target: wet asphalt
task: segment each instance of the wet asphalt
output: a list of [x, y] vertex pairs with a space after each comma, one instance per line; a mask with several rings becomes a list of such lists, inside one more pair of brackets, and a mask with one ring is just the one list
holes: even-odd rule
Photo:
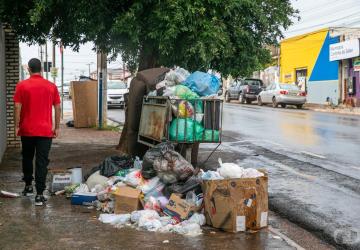
[[[266, 168], [269, 172], [269, 203], [272, 210], [301, 226], [313, 232], [321, 238], [335, 245], [339, 248], [360, 249], [360, 117], [327, 113], [320, 113], [307, 110], [285, 109], [277, 109], [252, 105], [242, 105], [230, 103], [224, 105], [223, 128], [223, 143], [205, 166], [212, 168], [216, 168], [216, 158], [221, 157], [224, 161], [237, 162], [244, 167]], [[203, 144], [201, 154], [203, 160], [210, 154], [215, 145]]]

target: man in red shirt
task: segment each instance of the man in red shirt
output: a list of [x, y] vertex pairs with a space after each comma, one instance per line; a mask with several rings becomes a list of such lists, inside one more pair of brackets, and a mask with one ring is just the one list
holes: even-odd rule
[[[28, 196], [33, 194], [32, 182], [33, 178], [33, 161], [34, 155], [36, 156], [35, 163], [35, 185], [37, 193], [35, 200], [35, 205], [43, 205], [46, 200], [43, 195], [46, 185], [47, 168], [49, 163], [48, 157], [52, 142], [52, 138], [56, 138], [59, 134], [60, 112], [60, 97], [56, 85], [45, 79], [41, 76], [41, 61], [33, 57], [28, 63], [28, 67], [30, 75], [29, 79], [22, 81], [17, 84], [14, 97], [15, 107], [15, 118], [16, 132], [17, 136], [21, 136], [22, 148], [22, 166], [25, 184], [23, 195]], [[55, 110], [55, 126], [53, 126], [52, 117], [52, 111], [53, 105]]]

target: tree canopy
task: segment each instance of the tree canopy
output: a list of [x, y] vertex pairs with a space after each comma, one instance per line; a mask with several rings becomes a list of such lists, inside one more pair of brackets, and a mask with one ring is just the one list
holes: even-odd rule
[[61, 40], [63, 44], [77, 50], [81, 44], [89, 41], [94, 43], [95, 48], [111, 55], [120, 54], [128, 66], [132, 69], [144, 69], [159, 66], [179, 66], [192, 70], [202, 70], [213, 69], [225, 75], [244, 76], [270, 62], [270, 54], [267, 47], [271, 45], [275, 45], [282, 36], [282, 31], [292, 24], [292, 17], [296, 17], [297, 13], [291, 5], [290, 0], [173, 0], [124, 0], [120, 1], [108, 0], [79, 0], [75, 1], [59, 0], [1, 0], [0, 5], [0, 22], [8, 23], [15, 30], [22, 41], [30, 43], [42, 43], [47, 39], [56, 39]]

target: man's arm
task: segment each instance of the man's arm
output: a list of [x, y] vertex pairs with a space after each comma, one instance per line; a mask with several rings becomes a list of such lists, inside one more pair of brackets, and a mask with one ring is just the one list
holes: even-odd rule
[[14, 117], [15, 121], [15, 136], [17, 136], [19, 131], [20, 117], [22, 104], [20, 103], [15, 103]]
[[55, 106], [54, 104], [55, 114], [55, 121], [54, 138], [55, 138], [59, 136], [59, 129], [60, 123], [61, 109], [60, 104], [56, 104]]

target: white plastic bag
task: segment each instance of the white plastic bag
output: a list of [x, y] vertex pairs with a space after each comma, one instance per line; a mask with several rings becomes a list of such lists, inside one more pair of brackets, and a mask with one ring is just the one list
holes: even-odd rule
[[132, 223], [138, 224], [141, 217], [148, 218], [152, 218], [159, 219], [160, 217], [158, 213], [156, 211], [152, 210], [136, 210], [138, 211], [133, 211], [130, 218]]
[[101, 222], [113, 225], [124, 225], [130, 222], [130, 214], [100, 214], [99, 219]]
[[197, 224], [201, 226], [205, 225], [206, 221], [205, 216], [202, 214], [198, 213], [194, 213], [188, 220], [189, 223], [193, 223]]
[[243, 174], [244, 169], [236, 164], [234, 163], [222, 163], [222, 162], [221, 158], [218, 159], [220, 166], [221, 167], [217, 169], [217, 172], [224, 178], [241, 178]]
[[156, 231], [160, 228], [162, 227], [162, 223], [160, 221], [160, 217], [158, 213], [156, 211], [152, 210], [142, 210], [141, 209], [140, 214], [138, 221], [138, 227], [143, 228], [149, 231]]
[[158, 219], [142, 217], [140, 217], [138, 225], [139, 227], [144, 229], [148, 231], [158, 231], [162, 226], [162, 224], [160, 220]]
[[243, 173], [242, 178], [255, 178], [264, 176], [265, 175], [261, 172], [255, 169], [251, 168], [246, 168], [248, 169], [244, 169]]
[[163, 190], [163, 189], [165, 185], [161, 182], [159, 176], [158, 178], [157, 176], [153, 178], [148, 180], [144, 180], [142, 184], [139, 187], [144, 194], [146, 194], [154, 190], [154, 189], [161, 190], [159, 191]]
[[203, 172], [201, 176], [201, 179], [204, 180], [217, 180], [224, 179], [218, 172], [209, 170], [210, 171]]
[[176, 233], [185, 235], [190, 236], [196, 236], [202, 234], [202, 230], [199, 224], [195, 223], [183, 223], [185, 222], [178, 224], [174, 226], [171, 230], [171, 231], [176, 232]]
[[139, 170], [138, 170], [130, 172], [128, 175], [127, 174], [123, 182], [131, 186], [136, 188], [140, 183], [141, 179], [141, 171]]

